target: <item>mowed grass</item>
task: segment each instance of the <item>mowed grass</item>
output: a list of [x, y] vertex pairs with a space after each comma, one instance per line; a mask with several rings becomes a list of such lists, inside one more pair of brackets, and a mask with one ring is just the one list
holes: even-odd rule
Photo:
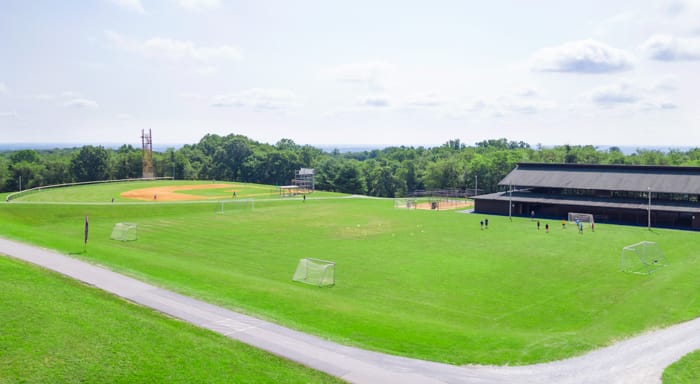
[[669, 366], [664, 372], [662, 378], [662, 382], [665, 384], [695, 384], [700, 382], [700, 350], [685, 356], [683, 358]]
[[164, 316], [61, 276], [6, 257], [0, 257], [0, 377], [0, 383], [263, 383], [339, 383], [336, 379], [271, 355], [243, 344]]
[[[280, 197], [279, 191], [275, 186], [245, 183], [231, 183], [215, 181], [204, 182], [200, 181], [144, 181], [136, 180], [129, 182], [101, 183], [48, 189], [27, 192], [14, 200], [27, 203], [32, 202], [38, 202], [42, 203], [53, 202], [69, 203], [74, 202], [111, 203], [112, 199], [116, 202], [143, 203], [152, 201], [143, 201], [121, 197], [120, 194], [125, 191], [158, 187], [179, 186], [188, 186], [197, 187], [228, 184], [228, 186], [209, 189], [197, 189], [177, 191], [175, 193], [194, 195], [209, 199], [219, 199], [226, 200], [252, 198], [259, 199], [275, 199]], [[318, 191], [313, 196], [337, 196], [341, 194]], [[7, 194], [3, 194], [0, 201], [4, 202]], [[233, 196], [233, 191], [236, 191], [236, 197]]]
[[[199, 298], [341, 342], [384, 352], [458, 364], [529, 364], [572, 356], [648, 330], [699, 316], [700, 300], [695, 293], [700, 287], [700, 251], [696, 246], [699, 233], [597, 224], [595, 234], [587, 228], [581, 236], [574, 228], [562, 229], [558, 221], [543, 221], [540, 232], [529, 219], [490, 216], [488, 229], [480, 230], [479, 223], [485, 216], [456, 213], [394, 209], [391, 200], [371, 199], [308, 199], [305, 203], [297, 199], [258, 201], [254, 204], [229, 202], [221, 214], [219, 203], [70, 205], [0, 204], [0, 233], [68, 253], [154, 283]], [[651, 276], [620, 273], [621, 247], [644, 240], [657, 241], [671, 264]], [[337, 261], [336, 286], [327, 290], [290, 281], [298, 260], [304, 256]], [[123, 243], [108, 240], [113, 224], [121, 221], [139, 223], [139, 241]], [[86, 253], [82, 253], [83, 215], [90, 214], [90, 240]], [[544, 231], [544, 223], [550, 223], [550, 234]]]

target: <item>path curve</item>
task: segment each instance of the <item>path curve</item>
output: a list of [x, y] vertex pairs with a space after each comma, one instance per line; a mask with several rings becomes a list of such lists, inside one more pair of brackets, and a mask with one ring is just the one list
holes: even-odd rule
[[473, 366], [462, 367], [384, 354], [341, 345], [184, 296], [111, 271], [106, 268], [68, 257], [53, 251], [6, 239], [0, 238], [0, 253], [35, 264], [81, 281], [134, 302], [291, 360], [338, 377], [352, 383], [388, 383], [407, 384], [458, 383], [501, 384], [524, 383], [528, 384], [551, 383], [578, 384], [598, 383], [621, 384], [625, 383], [646, 384], [659, 383], [663, 369], [689, 352], [700, 349], [700, 318], [641, 335], [586, 354], [582, 356], [549, 363], [518, 367]]

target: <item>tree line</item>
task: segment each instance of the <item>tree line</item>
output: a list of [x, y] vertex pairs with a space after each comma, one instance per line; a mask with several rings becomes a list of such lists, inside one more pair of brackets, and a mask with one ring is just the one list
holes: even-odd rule
[[[286, 186], [293, 179], [295, 170], [314, 167], [316, 175], [316, 188], [322, 190], [385, 197], [400, 197], [418, 190], [459, 189], [479, 189], [481, 193], [497, 191], [499, 181], [520, 162], [700, 166], [700, 149], [663, 151], [639, 148], [631, 154], [624, 154], [617, 146], [602, 150], [590, 145], [532, 146], [524, 142], [510, 141], [504, 138], [485, 140], [468, 146], [459, 140], [450, 140], [441, 146], [431, 147], [396, 146], [368, 151], [341, 153], [338, 149], [329, 153], [309, 145], [300, 145], [289, 139], [283, 139], [273, 145], [255, 141], [245, 136], [232, 134], [224, 136], [208, 134], [197, 143], [153, 153], [155, 175], [186, 180], [213, 180], [246, 182]], [[142, 150], [129, 145], [123, 145], [117, 149], [109, 149], [99, 146], [87, 145], [79, 148], [46, 150], [27, 149], [0, 153], [0, 191], [5, 192], [63, 183], [135, 178], [142, 177]]]

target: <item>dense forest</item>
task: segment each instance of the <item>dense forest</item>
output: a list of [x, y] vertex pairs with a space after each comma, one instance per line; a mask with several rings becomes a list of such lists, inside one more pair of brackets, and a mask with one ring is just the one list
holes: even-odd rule
[[[458, 140], [451, 140], [439, 147], [390, 147], [370, 151], [343, 153], [337, 150], [329, 153], [308, 145], [299, 145], [288, 139], [283, 139], [274, 145], [258, 142], [241, 135], [206, 135], [198, 143], [153, 154], [155, 172], [157, 176], [171, 176], [177, 179], [234, 181], [281, 185], [289, 184], [296, 169], [313, 167], [316, 171], [316, 188], [321, 190], [389, 197], [404, 196], [413, 191], [443, 189], [472, 189], [476, 187], [482, 192], [498, 191], [497, 183], [520, 162], [700, 166], [700, 147], [687, 151], [673, 150], [666, 152], [655, 150], [638, 149], [633, 154], [624, 154], [616, 147], [600, 150], [593, 146], [579, 146], [565, 145], [547, 148], [541, 146], [531, 147], [528, 143], [494, 139], [466, 145]], [[140, 178], [142, 170], [142, 149], [126, 144], [115, 150], [88, 145], [79, 148], [47, 150], [35, 150], [27, 149], [0, 153], [0, 190], [6, 192], [62, 183], [131, 178]]]

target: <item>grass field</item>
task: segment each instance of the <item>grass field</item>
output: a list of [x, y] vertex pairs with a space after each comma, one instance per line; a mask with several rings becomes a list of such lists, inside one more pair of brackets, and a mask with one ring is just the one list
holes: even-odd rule
[[695, 352], [687, 355], [667, 368], [664, 372], [662, 379], [663, 384], [695, 384], [700, 382], [700, 351]]
[[0, 258], [0, 383], [250, 383], [340, 383], [336, 379], [215, 334], [163, 316], [155, 312], [129, 303], [98, 290], [36, 267], [8, 258]]
[[[143, 201], [120, 197], [121, 192], [138, 189], [169, 186], [185, 186], [190, 185], [194, 187], [210, 184], [219, 184], [219, 182], [181, 181], [170, 182], [164, 181], [136, 181], [129, 182], [93, 184], [41, 190], [23, 195], [16, 201], [27, 202], [75, 202], [110, 203], [113, 197], [116, 202], [145, 203]], [[279, 193], [274, 186], [242, 183], [228, 183], [230, 187], [224, 188], [179, 191], [175, 193], [188, 194], [213, 199], [232, 200], [232, 191], [236, 191], [239, 198], [272, 199], [279, 198]], [[319, 191], [314, 193], [314, 196], [337, 196], [338, 194]], [[0, 194], [0, 201], [4, 202], [8, 193]]]
[[[697, 233], [600, 224], [581, 235], [573, 228], [562, 229], [558, 222], [550, 221], [550, 233], [540, 230], [528, 219], [489, 216], [489, 229], [480, 231], [479, 222], [484, 216], [457, 213], [398, 209], [387, 199], [315, 199], [256, 200], [255, 205], [228, 202], [222, 215], [218, 203], [136, 204], [17, 204], [23, 200], [0, 205], [0, 234], [58, 250], [192, 296], [351, 345], [397, 354], [456, 364], [523, 364], [554, 360], [578, 354], [655, 327], [659, 327], [700, 316], [700, 253]], [[621, 247], [644, 240], [657, 241], [671, 265], [649, 276], [620, 273]], [[324, 290], [290, 281], [298, 260], [304, 256], [337, 261], [336, 287]], [[52, 191], [51, 201], [106, 201], [121, 190], [134, 189], [132, 185], [114, 185]], [[139, 241], [123, 243], [108, 240], [113, 224], [121, 221], [139, 223]], [[90, 242], [83, 254], [83, 217], [90, 214]], [[26, 197], [40, 202], [42, 193]]]

